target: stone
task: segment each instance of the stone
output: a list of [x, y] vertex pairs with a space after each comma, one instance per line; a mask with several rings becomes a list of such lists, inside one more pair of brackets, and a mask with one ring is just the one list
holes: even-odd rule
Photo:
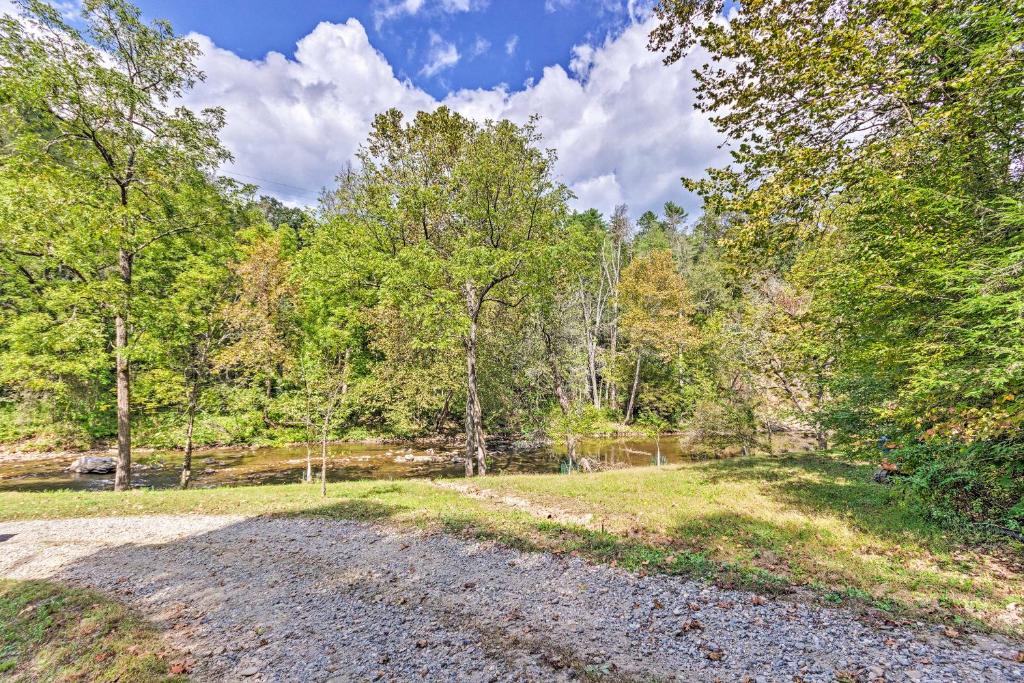
[[81, 474], [106, 474], [113, 473], [116, 469], [116, 459], [109, 457], [83, 456], [74, 460], [66, 470]]

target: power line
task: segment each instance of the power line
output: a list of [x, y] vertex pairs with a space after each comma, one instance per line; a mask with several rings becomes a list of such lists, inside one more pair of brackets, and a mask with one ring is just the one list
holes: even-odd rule
[[266, 183], [294, 190], [307, 195], [315, 197], [319, 197], [320, 191], [288, 184], [272, 180], [235, 172], [221, 171], [225, 175], [234, 176], [258, 181], [262, 183]]

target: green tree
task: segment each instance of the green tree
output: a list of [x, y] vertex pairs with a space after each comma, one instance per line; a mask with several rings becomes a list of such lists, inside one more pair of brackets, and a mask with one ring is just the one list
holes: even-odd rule
[[[87, 30], [83, 34], [65, 22], [54, 8], [37, 0], [22, 2], [23, 21], [7, 17], [0, 21], [0, 101], [30, 124], [19, 126], [12, 141], [16, 155], [33, 167], [31, 183], [78, 206], [78, 210], [89, 218], [69, 235], [54, 237], [67, 246], [65, 268], [79, 271], [82, 279], [103, 279], [113, 317], [117, 399], [118, 459], [115, 490], [130, 488], [131, 438], [130, 351], [132, 340], [132, 304], [136, 286], [138, 260], [170, 245], [176, 235], [206, 229], [205, 214], [194, 215], [188, 210], [200, 202], [183, 202], [181, 197], [203, 193], [207, 185], [206, 174], [227, 157], [216, 136], [224, 121], [221, 110], [209, 109], [198, 115], [185, 108], [168, 106], [204, 76], [194, 63], [199, 47], [192, 41], [176, 37], [167, 22], [143, 23], [138, 9], [121, 0], [85, 0], [81, 16]], [[90, 274], [73, 266], [74, 247], [90, 249]], [[51, 231], [64, 221], [62, 216], [45, 221]], [[8, 167], [11, 172], [26, 168], [23, 162]]]
[[635, 358], [630, 394], [624, 417], [627, 422], [632, 421], [639, 389], [643, 359], [646, 355], [669, 363], [677, 357], [691, 331], [689, 319], [691, 304], [685, 282], [679, 274], [669, 249], [660, 249], [636, 256], [623, 272], [621, 290], [623, 310], [622, 325]]
[[830, 422], [845, 439], [863, 444], [884, 435], [901, 445], [899, 452], [919, 491], [978, 519], [996, 517], [1018, 527], [1024, 521], [1022, 473], [1019, 395], [1022, 385], [1019, 308], [1022, 288], [1013, 265], [1020, 256], [1020, 205], [1024, 197], [1024, 52], [1024, 5], [1018, 0], [939, 0], [923, 4], [894, 1], [796, 3], [768, 0], [742, 3], [728, 22], [706, 21], [724, 10], [716, 0], [663, 0], [658, 10], [662, 22], [651, 39], [673, 62], [698, 42], [714, 57], [698, 74], [699, 106], [734, 143], [734, 164], [689, 185], [701, 192], [712, 214], [736, 217], [723, 235], [735, 262], [748, 269], [770, 268], [812, 295], [811, 311], [835, 361], [829, 372]]
[[554, 154], [537, 148], [539, 137], [532, 122], [523, 128], [506, 121], [476, 124], [443, 107], [432, 113], [421, 113], [408, 125], [396, 109], [376, 117], [368, 142], [360, 152], [361, 170], [347, 189], [346, 209], [376, 250], [383, 272], [381, 283], [394, 305], [415, 319], [433, 319], [432, 327], [448, 340], [459, 339], [464, 353], [466, 389], [466, 474], [486, 473], [486, 447], [478, 373], [478, 355], [482, 317], [488, 305], [514, 308], [531, 296], [536, 265], [545, 261], [541, 256], [558, 237], [568, 191], [550, 177]]

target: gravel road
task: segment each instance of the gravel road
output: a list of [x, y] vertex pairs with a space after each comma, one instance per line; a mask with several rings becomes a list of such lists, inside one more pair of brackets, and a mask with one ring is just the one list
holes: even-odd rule
[[991, 638], [947, 638], [938, 628], [867, 625], [848, 612], [776, 601], [671, 577], [642, 577], [614, 568], [593, 566], [574, 558], [527, 554], [439, 534], [417, 534], [376, 525], [313, 519], [251, 518], [194, 515], [0, 523], [0, 560], [0, 575], [12, 578], [46, 578], [98, 589], [130, 605], [166, 631], [170, 644], [190, 654], [195, 681], [563, 681], [586, 676], [614, 681], [1024, 681], [1024, 665], [1013, 661], [1021, 645]]

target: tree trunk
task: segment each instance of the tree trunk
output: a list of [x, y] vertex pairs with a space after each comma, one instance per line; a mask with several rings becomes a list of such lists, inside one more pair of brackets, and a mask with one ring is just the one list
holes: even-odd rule
[[445, 393], [445, 401], [435, 420], [434, 433], [440, 433], [442, 426], [447, 419], [450, 408], [452, 393], [450, 390]]
[[618, 409], [617, 386], [615, 375], [617, 348], [617, 314], [615, 319], [613, 319], [610, 331], [610, 342], [609, 346], [610, 358], [609, 367], [612, 369], [607, 378], [609, 389], [608, 404], [613, 409]]
[[341, 395], [343, 399], [347, 395], [348, 391], [349, 365], [350, 367], [351, 348], [347, 346], [344, 353], [343, 378], [341, 389]]
[[129, 339], [128, 321], [133, 261], [133, 255], [122, 248], [119, 253], [119, 275], [125, 290], [115, 321], [116, 385], [117, 404], [118, 454], [114, 484], [114, 491], [124, 491], [131, 488], [131, 439], [130, 416], [130, 375], [129, 360], [127, 355]]
[[593, 404], [596, 409], [601, 409], [600, 392], [598, 382], [596, 362], [596, 338], [588, 330], [587, 335], [588, 371], [588, 376]]
[[633, 381], [625, 417], [625, 422], [630, 423], [632, 419], [639, 382], [642, 355], [642, 351], [638, 351]]
[[466, 353], [467, 371], [467, 397], [465, 426], [466, 430], [466, 476], [474, 476], [474, 461], [476, 465], [476, 475], [486, 475], [486, 442], [482, 425], [482, 411], [478, 392], [476, 359], [477, 355], [477, 315], [479, 311], [475, 289], [468, 283], [465, 288], [467, 308], [470, 319], [469, 328], [464, 340]]
[[198, 385], [194, 385], [190, 393], [189, 402], [187, 412], [187, 423], [184, 456], [180, 480], [180, 488], [187, 489], [191, 483], [192, 471], [193, 434], [198, 395]]
[[552, 338], [546, 331], [542, 331], [545, 341], [545, 347], [554, 388], [562, 414], [566, 421], [566, 437], [567, 455], [571, 469], [576, 457], [576, 437], [570, 424], [572, 409], [572, 402], [567, 392], [554, 347]]
[[310, 434], [307, 434], [307, 438], [305, 443], [306, 451], [306, 464], [305, 483], [312, 483], [312, 466], [311, 443], [309, 439]]
[[329, 422], [325, 420], [321, 436], [321, 494], [324, 498], [326, 495], [327, 454], [327, 449]]

